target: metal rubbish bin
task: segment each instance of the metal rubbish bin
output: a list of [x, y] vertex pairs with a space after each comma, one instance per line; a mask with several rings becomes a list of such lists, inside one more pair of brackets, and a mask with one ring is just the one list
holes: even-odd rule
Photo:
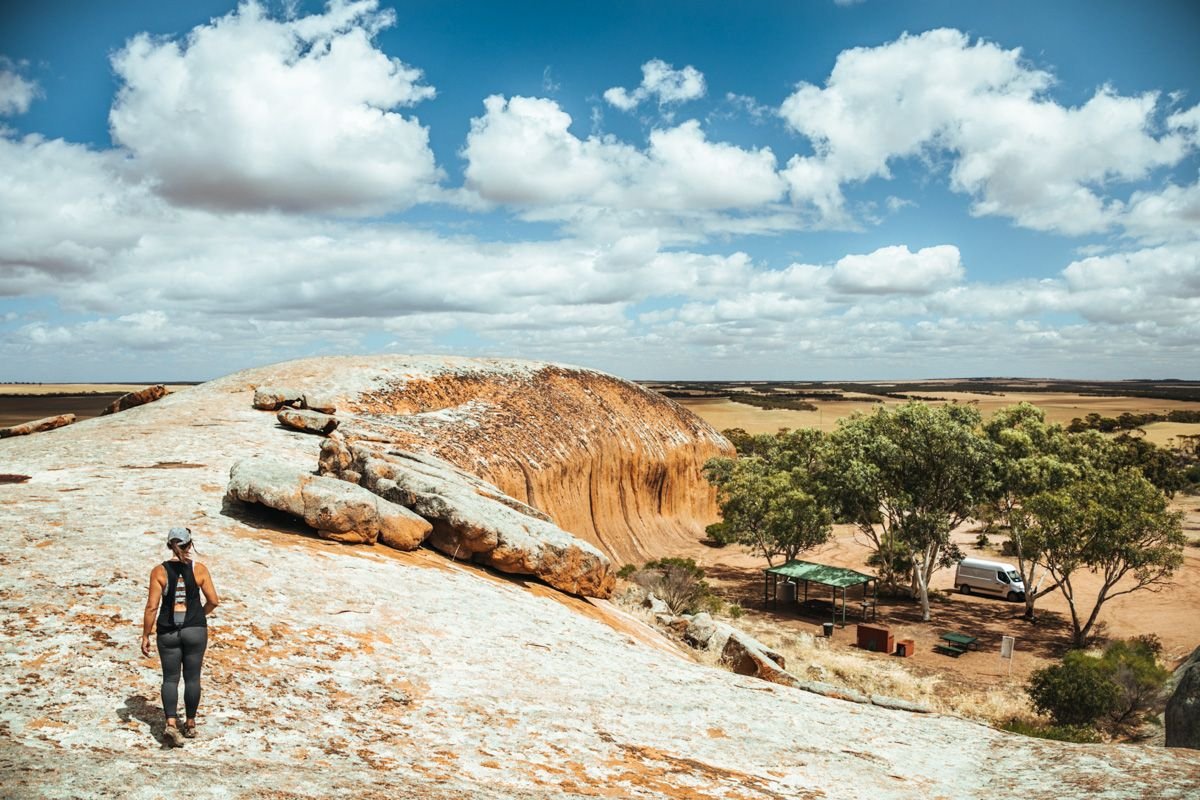
[[834, 623], [830, 622], [828, 623], [823, 623], [823, 635], [826, 637], [832, 637], [834, 628]]

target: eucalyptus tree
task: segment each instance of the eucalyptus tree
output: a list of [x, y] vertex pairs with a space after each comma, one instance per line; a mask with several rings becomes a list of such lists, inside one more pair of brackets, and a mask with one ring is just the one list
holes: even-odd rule
[[910, 573], [908, 577], [920, 601], [924, 621], [930, 618], [928, 587], [935, 570], [953, 563], [961, 554], [949, 539], [952, 531], [971, 516], [974, 509], [988, 497], [993, 479], [992, 465], [994, 446], [979, 430], [981, 416], [974, 406], [955, 404], [934, 406], [914, 401], [897, 407], [881, 408], [869, 415], [857, 414], [841, 421], [830, 437], [825, 476], [839, 518], [855, 524], [876, 552], [882, 581], [896, 585], [896, 565], [901, 559]]
[[1059, 587], [1057, 579], [1045, 584], [1050, 575], [1040, 563], [1042, 547], [1041, 528], [1031, 522], [1025, 502], [1039, 493], [1059, 489], [1080, 476], [1079, 448], [1062, 426], [1046, 423], [1044, 411], [1026, 402], [997, 410], [983, 425], [983, 433], [994, 446], [993, 480], [986, 502], [990, 516], [1002, 524], [1015, 552], [1018, 570], [1026, 588], [1024, 617], [1034, 620], [1036, 600]]
[[[1113, 598], [1139, 591], [1163, 589], [1181, 564], [1186, 538], [1182, 530], [1182, 514], [1168, 510], [1166, 495], [1132, 466], [1117, 470], [1089, 467], [1080, 478], [1062, 488], [1038, 493], [1025, 502], [1031, 527], [1037, 528], [1040, 545], [1040, 556], [1048, 572], [1057, 581], [1070, 609], [1074, 645], [1084, 647], [1099, 617], [1103, 605]], [[1094, 596], [1077, 588], [1075, 578], [1082, 571], [1093, 571], [1102, 581]]]
[[821, 472], [823, 435], [815, 430], [785, 431], [775, 435], [763, 434], [742, 438], [738, 452], [749, 454], [737, 459], [712, 459], [705, 466], [704, 475], [716, 488], [722, 520], [719, 526], [724, 539], [738, 542], [754, 553], [765, 557], [769, 566], [774, 566], [774, 558], [794, 559], [802, 552], [827, 541], [832, 531], [832, 518], [819, 477]]

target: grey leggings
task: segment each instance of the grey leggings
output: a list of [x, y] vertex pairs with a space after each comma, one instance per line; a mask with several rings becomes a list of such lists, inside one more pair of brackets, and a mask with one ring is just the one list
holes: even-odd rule
[[207, 627], [193, 626], [157, 635], [157, 647], [161, 662], [163, 674], [161, 693], [164, 712], [167, 719], [177, 718], [178, 692], [181, 666], [185, 685], [184, 700], [187, 719], [195, 719], [200, 699], [201, 691], [200, 674], [207, 643]]

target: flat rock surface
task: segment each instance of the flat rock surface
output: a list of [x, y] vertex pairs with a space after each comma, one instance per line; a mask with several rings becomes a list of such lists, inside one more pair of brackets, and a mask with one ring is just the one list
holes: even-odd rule
[[[6, 796], [152, 798], [185, 783], [196, 797], [315, 797], [956, 798], [1008, 795], [1025, 799], [1194, 797], [1200, 790], [1200, 753], [1144, 747], [1073, 745], [1022, 738], [957, 719], [848, 703], [702, 666], [649, 628], [605, 602], [591, 603], [420, 549], [410, 553], [325, 542], [280, 514], [222, 510], [229, 466], [252, 451], [315, 466], [320, 438], [278, 428], [273, 415], [251, 409], [252, 385], [271, 382], [328, 390], [340, 402], [372, 387], [380, 370], [455, 369], [455, 361], [318, 359], [231, 376], [116, 415], [81, 422], [49, 435], [0, 441], [3, 471], [32, 476], [28, 482], [0, 485], [0, 783]], [[167, 556], [162, 533], [172, 525], [188, 525], [225, 601], [211, 622], [199, 737], [179, 752], [161, 751], [157, 658], [143, 659], [136, 647], [149, 570]]]

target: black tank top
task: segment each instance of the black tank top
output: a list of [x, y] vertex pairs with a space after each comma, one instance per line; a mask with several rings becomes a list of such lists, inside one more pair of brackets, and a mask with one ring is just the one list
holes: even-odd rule
[[[190, 562], [168, 561], [162, 563], [167, 573], [166, 588], [162, 597], [157, 624], [157, 632], [162, 633], [169, 632], [188, 627], [206, 627], [206, 619], [200, 596], [200, 591]], [[177, 600], [177, 588], [182, 581], [186, 605], [186, 612], [182, 624], [176, 625], [174, 617], [174, 607], [177, 602], [185, 602]]]

